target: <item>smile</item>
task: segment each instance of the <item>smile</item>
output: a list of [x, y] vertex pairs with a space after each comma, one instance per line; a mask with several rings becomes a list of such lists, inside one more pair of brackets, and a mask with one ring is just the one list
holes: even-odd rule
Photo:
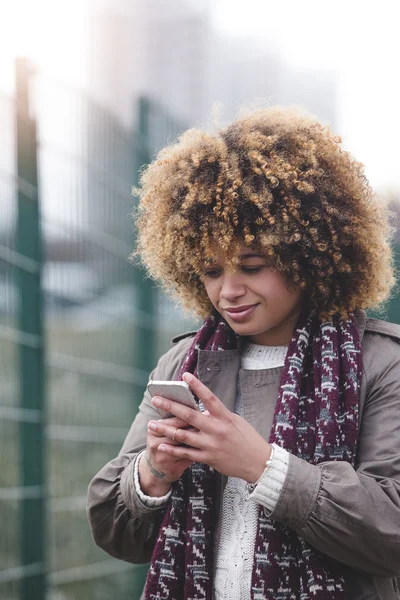
[[252, 305], [248, 305], [239, 307], [231, 307], [223, 309], [224, 313], [226, 313], [230, 319], [234, 321], [239, 322], [244, 320], [251, 315], [256, 308], [257, 304]]

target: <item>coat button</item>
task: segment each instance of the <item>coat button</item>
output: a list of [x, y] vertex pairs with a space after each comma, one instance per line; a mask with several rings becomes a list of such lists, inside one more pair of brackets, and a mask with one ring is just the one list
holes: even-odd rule
[[211, 371], [219, 371], [221, 370], [219, 364], [217, 363], [210, 363], [210, 364], [206, 366], [206, 370], [210, 372]]

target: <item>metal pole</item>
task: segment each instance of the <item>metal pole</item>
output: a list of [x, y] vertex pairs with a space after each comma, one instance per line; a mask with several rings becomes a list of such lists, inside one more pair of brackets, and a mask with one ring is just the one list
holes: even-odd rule
[[37, 271], [33, 273], [18, 267], [16, 273], [16, 279], [19, 290], [19, 329], [24, 334], [29, 334], [38, 342], [31, 347], [21, 344], [19, 348], [20, 366], [20, 407], [31, 412], [32, 419], [20, 422], [20, 473], [21, 485], [28, 493], [21, 495], [20, 508], [20, 538], [21, 564], [25, 573], [21, 579], [20, 596], [21, 600], [44, 600], [46, 595], [45, 539], [45, 451], [44, 410], [44, 354], [43, 309], [41, 283], [42, 245], [40, 226], [40, 210], [38, 192], [37, 149], [36, 124], [29, 114], [29, 81], [32, 74], [32, 69], [27, 59], [16, 59], [16, 66], [17, 199], [18, 210], [16, 238], [16, 246], [19, 253], [35, 261], [38, 265]]
[[[134, 175], [133, 179], [135, 186], [138, 182], [139, 169], [150, 161], [149, 138], [149, 104], [147, 98], [140, 98], [137, 107], [137, 125], [135, 129], [134, 152]], [[150, 372], [154, 368], [156, 359], [155, 352], [156, 341], [155, 336], [155, 330], [137, 325], [134, 331], [134, 353], [135, 367]], [[153, 281], [144, 278], [144, 272], [138, 267], [133, 267], [133, 282], [136, 292], [136, 309], [155, 316], [156, 310], [156, 296]], [[133, 571], [132, 580], [132, 598], [139, 598], [143, 589], [149, 565], [137, 565]], [[142, 386], [134, 385], [133, 390], [133, 408], [136, 415], [144, 390]]]
[[[155, 328], [150, 330], [145, 327], [138, 327], [136, 331], [136, 350], [135, 354], [136, 358], [136, 367], [149, 372], [154, 368], [156, 358], [155, 354], [156, 338], [156, 333]], [[135, 146], [137, 157], [136, 163], [137, 167], [136, 171], [145, 164], [150, 163], [149, 116], [149, 101], [145, 98], [140, 98], [138, 105], [138, 139]], [[149, 279], [145, 278], [145, 274], [138, 267], [135, 271], [135, 281], [137, 288], [138, 309], [155, 318], [156, 314], [156, 305], [157, 297], [154, 283]], [[142, 398], [137, 398], [136, 409]]]

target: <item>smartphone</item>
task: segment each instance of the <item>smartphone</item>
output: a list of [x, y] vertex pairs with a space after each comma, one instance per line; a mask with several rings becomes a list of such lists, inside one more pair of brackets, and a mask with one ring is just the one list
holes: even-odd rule
[[[161, 396], [180, 403], [195, 410], [200, 410], [198, 405], [187, 383], [183, 381], [162, 381], [150, 380], [148, 383], [147, 388], [151, 396]], [[175, 416], [161, 409], [157, 409], [162, 418], [166, 418]]]

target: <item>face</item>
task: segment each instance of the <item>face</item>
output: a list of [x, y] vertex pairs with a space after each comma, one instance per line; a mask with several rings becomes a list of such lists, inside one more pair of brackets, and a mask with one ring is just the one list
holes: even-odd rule
[[224, 318], [235, 332], [242, 336], [248, 336], [253, 343], [278, 346], [288, 344], [290, 340], [301, 309], [302, 292], [299, 288], [289, 291], [285, 277], [278, 271], [270, 266], [267, 259], [253, 249], [243, 245], [240, 249], [240, 257], [239, 264], [234, 267], [228, 266], [222, 255], [217, 252], [212, 263], [204, 267], [203, 280], [208, 296], [213, 305]]

